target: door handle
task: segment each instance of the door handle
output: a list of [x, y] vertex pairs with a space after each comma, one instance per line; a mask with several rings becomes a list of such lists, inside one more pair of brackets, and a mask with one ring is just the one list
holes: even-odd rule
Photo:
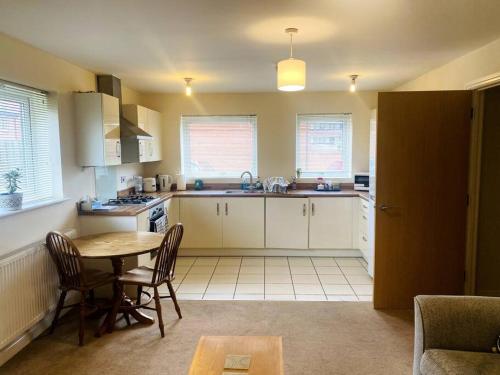
[[313, 202], [311, 205], [311, 213], [313, 217], [315, 214], [315, 205]]
[[219, 216], [220, 212], [220, 207], [219, 203], [216, 204], [217, 216]]
[[306, 212], [307, 208], [306, 209], [306, 205], [304, 202], [303, 207], [303, 216], [306, 216]]
[[228, 216], [228, 203], [225, 203], [225, 215]]
[[382, 204], [378, 206], [374, 206], [377, 208], [381, 210], [381, 211], [385, 211], [389, 209], [395, 208], [399, 208], [398, 207], [390, 205]]

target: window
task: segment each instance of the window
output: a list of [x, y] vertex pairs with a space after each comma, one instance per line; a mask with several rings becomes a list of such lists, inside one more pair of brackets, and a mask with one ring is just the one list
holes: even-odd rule
[[239, 178], [242, 172], [247, 170], [257, 176], [257, 131], [256, 116], [182, 116], [181, 123], [182, 171], [187, 177], [214, 178]]
[[314, 177], [347, 178], [351, 178], [351, 161], [352, 157], [351, 153], [352, 143], [352, 118], [351, 114], [328, 114], [324, 115], [297, 115], [296, 143], [296, 167], [301, 169], [301, 177]]
[[[31, 203], [55, 198], [60, 191], [60, 163], [58, 133], [57, 129], [57, 143], [53, 141], [54, 131], [49, 124], [49, 98], [46, 92], [0, 81], [0, 176], [17, 167], [21, 174], [20, 190], [23, 194], [24, 203]], [[6, 192], [5, 186], [0, 184], [0, 193]], [[58, 156], [57, 161], [53, 156], [55, 150]]]

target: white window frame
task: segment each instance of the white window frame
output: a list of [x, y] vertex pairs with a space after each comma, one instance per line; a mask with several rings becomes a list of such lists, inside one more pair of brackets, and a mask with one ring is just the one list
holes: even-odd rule
[[258, 176], [258, 120], [257, 115], [250, 114], [252, 115], [181, 115], [180, 124], [180, 140], [181, 162], [181, 173], [184, 174], [188, 181], [192, 182], [196, 178], [201, 178], [210, 181], [218, 181], [239, 180], [243, 171], [236, 171], [232, 174], [217, 175], [211, 174], [188, 174], [185, 164], [186, 160], [185, 161], [184, 128], [186, 126], [186, 122], [193, 118], [210, 118], [214, 119], [219, 118], [225, 119], [238, 118], [252, 118], [253, 131], [255, 136], [255, 141], [253, 145], [253, 165], [250, 171], [254, 176]]
[[[29, 107], [29, 92], [35, 93], [37, 92], [42, 93], [46, 96], [47, 104], [47, 124], [46, 122], [48, 158], [47, 161], [50, 165], [51, 181], [51, 194], [39, 199], [23, 200], [23, 206], [21, 210], [15, 211], [0, 212], [0, 217], [6, 216], [59, 202], [64, 201], [63, 196], [60, 143], [58, 114], [57, 107], [57, 95], [38, 89], [2, 80], [0, 80], [0, 87], [8, 92], [0, 92], [0, 98], [2, 97], [23, 103], [24, 106]], [[23, 138], [22, 142], [25, 155], [30, 154], [34, 160], [37, 155], [37, 144], [27, 140], [25, 134], [29, 133], [29, 138], [32, 138], [33, 125], [30, 120], [33, 118], [30, 112], [29, 118], [23, 118], [22, 123], [22, 127], [29, 132], [23, 132]], [[21, 161], [27, 171], [36, 167], [30, 167], [29, 158], [25, 158]], [[31, 184], [37, 184], [36, 174], [29, 180]], [[4, 192], [3, 185], [0, 191]]]
[[[296, 170], [301, 167], [301, 179], [315, 179], [319, 177], [340, 180], [351, 180], [353, 175], [352, 156], [353, 129], [352, 120], [352, 113], [327, 113], [323, 114], [296, 114], [296, 134], [295, 139], [296, 143], [295, 154], [295, 164]], [[299, 133], [300, 121], [303, 118], [321, 118], [334, 117], [337, 116], [346, 117], [346, 123], [343, 125], [347, 126], [347, 133], [344, 140], [344, 143], [347, 147], [344, 154], [346, 163], [348, 167], [348, 170], [344, 172], [328, 171], [304, 171], [302, 167], [299, 164], [299, 147], [300, 143], [299, 139], [300, 135]]]

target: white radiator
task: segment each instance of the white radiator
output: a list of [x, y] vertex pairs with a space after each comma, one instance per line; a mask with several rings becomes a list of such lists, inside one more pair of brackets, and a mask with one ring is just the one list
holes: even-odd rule
[[[38, 243], [0, 260], [0, 351], [25, 333], [45, 317], [50, 310], [54, 309], [59, 295], [58, 288], [59, 281], [55, 265], [43, 243]], [[70, 231], [67, 235], [74, 235], [75, 231]]]

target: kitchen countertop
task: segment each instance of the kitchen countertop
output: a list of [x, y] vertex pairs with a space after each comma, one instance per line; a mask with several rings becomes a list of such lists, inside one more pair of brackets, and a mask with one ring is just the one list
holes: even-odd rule
[[[116, 208], [108, 210], [79, 211], [79, 215], [84, 216], [135, 216], [147, 210], [152, 207], [173, 197], [241, 197], [250, 198], [268, 197], [287, 198], [328, 197], [359, 197], [368, 201], [368, 192], [352, 190], [332, 191], [298, 190], [289, 190], [286, 194], [255, 192], [257, 193], [246, 193], [241, 190], [188, 190], [184, 191], [165, 192], [151, 193], [147, 194], [159, 198], [144, 205], [134, 205], [112, 206]], [[231, 193], [226, 192], [231, 191]]]

